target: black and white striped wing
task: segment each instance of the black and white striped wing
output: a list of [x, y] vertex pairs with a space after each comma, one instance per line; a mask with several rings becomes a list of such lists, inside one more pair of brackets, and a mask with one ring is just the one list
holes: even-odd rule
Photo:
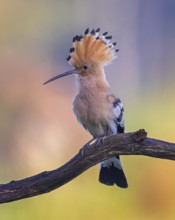
[[115, 117], [114, 121], [115, 121], [117, 128], [117, 133], [124, 133], [124, 109], [123, 105], [120, 99], [119, 98], [115, 98], [117, 99], [113, 102], [113, 109]]
[[[99, 181], [104, 184], [109, 185], [113, 185], [115, 184], [122, 188], [127, 188], [128, 186], [127, 180], [123, 170], [119, 155], [117, 155], [102, 162], [101, 163], [101, 167], [99, 177]], [[124, 110], [123, 105], [120, 100], [120, 99], [117, 98], [113, 103], [113, 110], [115, 118], [113, 120], [117, 129], [117, 133], [124, 133], [124, 115], [123, 117]]]

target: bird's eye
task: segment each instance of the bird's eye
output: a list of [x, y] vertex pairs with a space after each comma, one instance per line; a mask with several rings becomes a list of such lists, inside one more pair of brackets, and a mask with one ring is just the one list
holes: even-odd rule
[[84, 70], [87, 70], [88, 68], [87, 64], [86, 66], [85, 64], [83, 67]]

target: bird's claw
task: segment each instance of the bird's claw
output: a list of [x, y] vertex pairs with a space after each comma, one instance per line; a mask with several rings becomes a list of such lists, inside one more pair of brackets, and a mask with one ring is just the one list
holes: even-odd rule
[[82, 156], [84, 156], [84, 152], [88, 149], [90, 145], [88, 143], [84, 145], [80, 150], [81, 157]]

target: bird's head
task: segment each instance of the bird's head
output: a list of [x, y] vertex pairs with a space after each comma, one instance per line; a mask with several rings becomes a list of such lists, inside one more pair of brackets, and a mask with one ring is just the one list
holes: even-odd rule
[[83, 76], [96, 73], [96, 70], [105, 66], [112, 62], [117, 56], [118, 49], [114, 49], [114, 48], [117, 43], [111, 43], [112, 36], [108, 36], [106, 32], [100, 35], [99, 33], [100, 31], [100, 27], [96, 30], [94, 29], [90, 32], [88, 27], [83, 35], [76, 35], [73, 39], [73, 44], [71, 49], [70, 47], [70, 53], [68, 57], [67, 56], [67, 60], [73, 67], [74, 65], [74, 69], [63, 73], [56, 76], [50, 79], [43, 84], [45, 84], [65, 76], [73, 74], [77, 74]]

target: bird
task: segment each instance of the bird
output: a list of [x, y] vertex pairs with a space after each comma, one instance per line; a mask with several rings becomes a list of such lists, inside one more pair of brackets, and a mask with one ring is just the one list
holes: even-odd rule
[[[104, 68], [106, 66], [116, 59], [119, 49], [115, 49], [116, 42], [111, 43], [112, 36], [109, 36], [107, 31], [100, 35], [100, 28], [90, 30], [88, 27], [82, 35], [76, 35], [73, 39], [67, 60], [74, 68], [74, 69], [65, 72], [57, 75], [46, 81], [44, 85], [60, 78], [73, 74], [77, 75], [78, 92], [72, 102], [73, 111], [79, 123], [92, 135], [93, 139], [101, 139], [107, 136], [119, 133], [124, 133], [125, 126], [124, 125], [124, 108], [120, 98], [112, 93], [110, 86], [106, 79]], [[106, 185], [111, 186], [116, 185], [122, 188], [127, 188], [128, 186], [127, 180], [123, 170], [119, 154], [112, 157], [101, 162], [100, 165], [99, 182]]]

